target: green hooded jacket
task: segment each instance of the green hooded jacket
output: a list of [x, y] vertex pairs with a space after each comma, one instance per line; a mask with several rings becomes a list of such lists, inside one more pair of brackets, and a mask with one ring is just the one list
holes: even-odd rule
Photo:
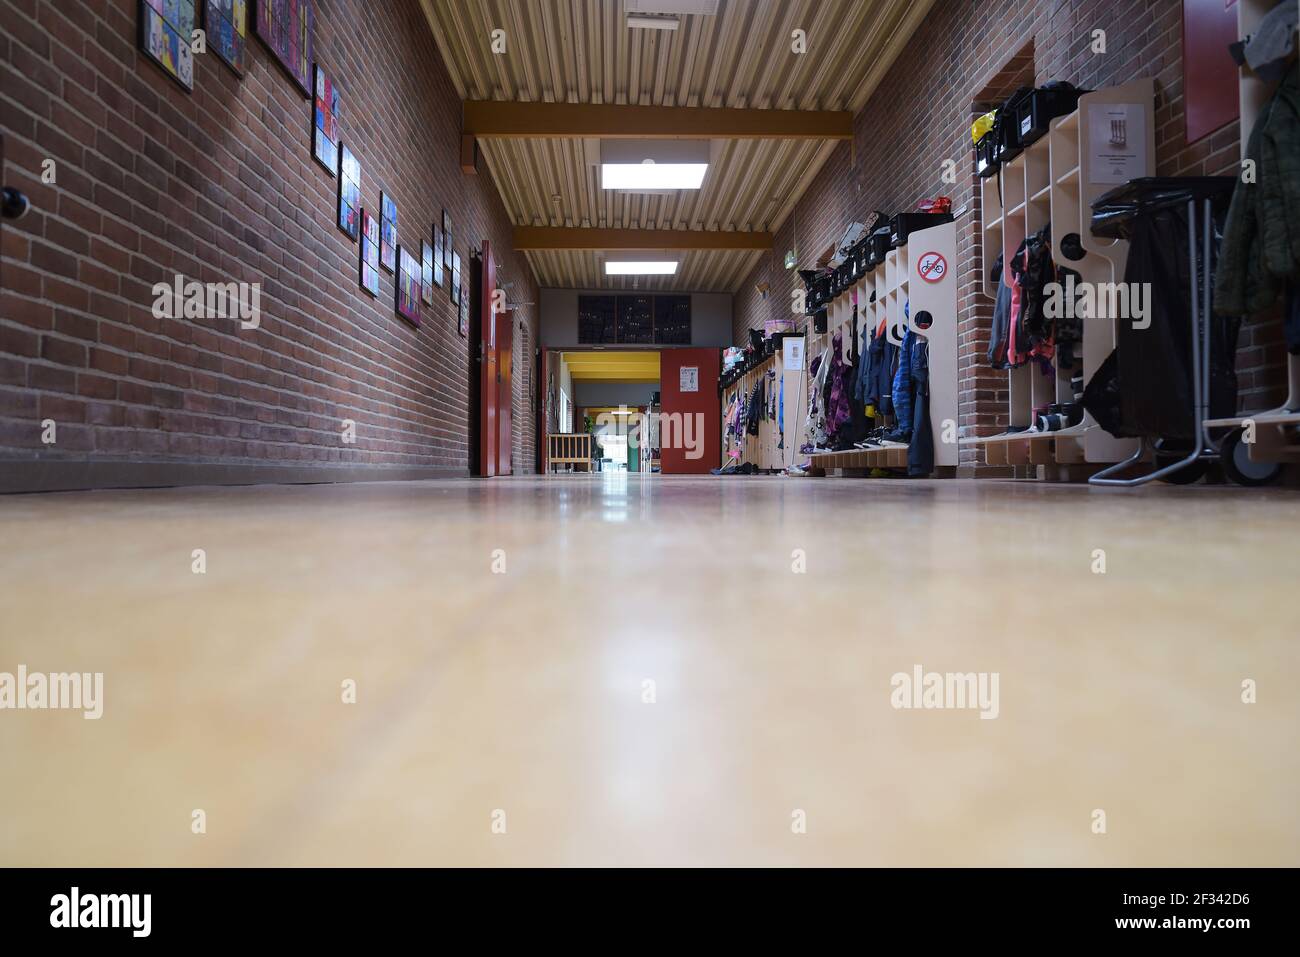
[[1238, 182], [1227, 219], [1215, 286], [1215, 312], [1227, 316], [1252, 316], [1275, 305], [1287, 281], [1300, 277], [1300, 63], [1293, 65], [1259, 118], [1247, 146], [1247, 159], [1255, 161], [1255, 182]]

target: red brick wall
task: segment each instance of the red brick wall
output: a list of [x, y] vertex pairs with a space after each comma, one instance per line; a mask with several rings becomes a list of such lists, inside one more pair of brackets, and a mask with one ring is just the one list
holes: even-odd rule
[[[877, 208], [888, 213], [913, 208], [917, 201], [935, 195], [952, 195], [955, 206], [971, 209], [959, 222], [960, 414], [963, 435], [989, 434], [1005, 424], [1006, 376], [984, 366], [993, 304], [978, 289], [984, 267], [978, 243], [979, 202], [969, 134], [972, 101], [1031, 43], [1032, 61], [1024, 61], [1038, 83], [1063, 78], [1088, 89], [1153, 75], [1157, 82], [1157, 162], [1161, 175], [1214, 175], [1235, 172], [1239, 151], [1237, 123], [1192, 146], [1186, 144], [1182, 101], [1181, 0], [977, 0], [939, 0], [857, 118], [855, 144], [841, 143], [777, 235], [773, 255], [758, 264], [737, 295], [733, 327], [735, 341], [788, 306], [797, 275], [782, 268], [783, 252], [797, 246], [804, 269], [854, 220]], [[1279, 322], [1266, 322], [1244, 328], [1239, 357], [1243, 408], [1268, 407], [1285, 394], [1285, 363]], [[1089, 49], [1094, 28], [1107, 32], [1108, 52], [1098, 56]], [[942, 183], [943, 160], [954, 159], [960, 172], [957, 186]], [[772, 291], [765, 303], [753, 291], [755, 282], [770, 282]], [[975, 465], [978, 452], [969, 448], [962, 451], [962, 465]]]
[[[454, 309], [444, 289], [418, 331], [394, 315], [394, 278], [383, 272], [378, 300], [358, 288], [358, 246], [335, 227], [336, 182], [311, 157], [310, 106], [250, 32], [248, 70], [241, 82], [213, 53], [196, 56], [195, 90], [189, 95], [137, 50], [137, 0], [0, 0], [0, 127], [6, 138], [5, 182], [28, 193], [34, 212], [4, 232], [0, 341], [0, 457], [293, 466], [396, 466], [463, 473], [468, 469], [468, 343], [458, 335]], [[342, 138], [362, 163], [362, 204], [377, 211], [381, 187], [399, 206], [399, 239], [416, 251], [445, 206], [451, 215], [461, 258], [489, 238], [514, 301], [537, 302], [536, 283], [525, 260], [510, 249], [510, 223], [487, 170], [469, 177], [459, 171], [460, 104], [417, 0], [319, 0], [314, 51], [340, 87]], [[233, 320], [154, 319], [151, 286], [179, 274], [201, 282], [262, 282], [261, 328], [243, 332]], [[535, 438], [528, 398], [516, 388], [515, 470], [533, 471]], [[41, 445], [40, 420], [57, 421], [57, 445]], [[40, 183], [41, 162], [48, 157], [58, 162], [55, 185]], [[536, 309], [515, 311], [536, 344]], [[341, 442], [343, 419], [356, 421], [356, 445]], [[516, 353], [515, 369], [532, 360]]]

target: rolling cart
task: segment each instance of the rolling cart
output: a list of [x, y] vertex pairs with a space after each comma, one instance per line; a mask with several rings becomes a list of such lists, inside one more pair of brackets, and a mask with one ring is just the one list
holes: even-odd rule
[[[1224, 346], [1216, 340], [1216, 329], [1212, 295], [1217, 247], [1216, 222], [1229, 200], [1236, 181], [1230, 177], [1192, 177], [1184, 178], [1146, 178], [1133, 181], [1102, 196], [1093, 205], [1093, 231], [1095, 235], [1126, 235], [1137, 217], [1153, 215], [1180, 205], [1185, 206], [1190, 331], [1187, 354], [1174, 361], [1191, 361], [1185, 368], [1190, 385], [1192, 438], [1190, 450], [1172, 453], [1160, 447], [1158, 436], [1141, 435], [1137, 450], [1128, 458], [1090, 477], [1089, 485], [1107, 487], [1137, 487], [1158, 480], [1187, 485], [1201, 477], [1208, 463], [1218, 461], [1225, 454], [1224, 443], [1211, 437], [1212, 360]], [[1233, 463], [1227, 469], [1229, 476], [1245, 484], [1262, 484], [1258, 471], [1242, 474], [1236, 467], [1235, 442], [1227, 452]], [[1150, 457], [1158, 467], [1153, 472], [1131, 478], [1114, 477]], [[1216, 356], [1230, 363], [1231, 356]]]

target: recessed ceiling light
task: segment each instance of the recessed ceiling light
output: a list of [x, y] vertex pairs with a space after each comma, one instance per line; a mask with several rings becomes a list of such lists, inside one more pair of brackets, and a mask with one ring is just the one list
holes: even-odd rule
[[625, 261], [619, 262], [605, 261], [605, 272], [606, 276], [621, 275], [674, 275], [679, 265], [679, 261]]
[[711, 145], [707, 140], [629, 140], [603, 140], [600, 144], [601, 182], [602, 189], [640, 192], [700, 188], [709, 166]]
[[708, 164], [657, 163], [649, 158], [637, 164], [602, 163], [602, 188], [610, 190], [654, 190], [699, 189], [708, 168]]

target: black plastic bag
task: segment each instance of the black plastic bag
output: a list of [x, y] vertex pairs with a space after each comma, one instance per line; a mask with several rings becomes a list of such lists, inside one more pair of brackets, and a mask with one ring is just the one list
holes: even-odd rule
[[[1116, 437], [1141, 437], [1192, 440], [1196, 433], [1194, 402], [1188, 215], [1188, 200], [1196, 200], [1199, 219], [1204, 198], [1211, 199], [1215, 214], [1210, 269], [1217, 255], [1224, 209], [1233, 181], [1228, 177], [1152, 178], [1136, 180], [1101, 197], [1093, 205], [1092, 233], [1099, 236], [1127, 239], [1130, 244], [1124, 279], [1132, 290], [1142, 285], [1148, 289], [1146, 321], [1136, 328], [1136, 316], [1116, 317], [1117, 347], [1087, 386], [1084, 405], [1101, 426]], [[1211, 315], [1201, 317], [1211, 324], [1209, 415], [1213, 418], [1235, 415], [1237, 396], [1235, 361], [1239, 320]], [[1197, 275], [1198, 290], [1205, 278]]]

